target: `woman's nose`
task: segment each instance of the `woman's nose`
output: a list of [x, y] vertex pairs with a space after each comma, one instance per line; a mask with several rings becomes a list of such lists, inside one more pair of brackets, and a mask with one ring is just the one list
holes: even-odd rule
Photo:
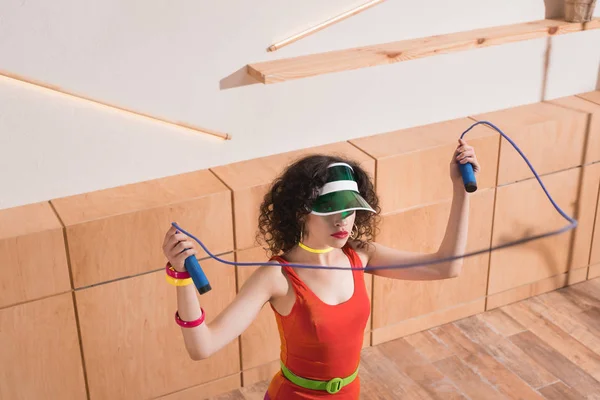
[[347, 219], [343, 219], [338, 217], [336, 220], [335, 225], [338, 227], [343, 227], [347, 225]]

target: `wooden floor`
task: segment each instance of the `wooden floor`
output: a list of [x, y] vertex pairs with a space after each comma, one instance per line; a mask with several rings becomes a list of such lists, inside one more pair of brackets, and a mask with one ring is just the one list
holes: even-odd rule
[[[486, 399], [600, 399], [600, 278], [591, 280], [439, 327], [363, 350], [360, 374], [362, 384], [361, 399]], [[268, 383], [260, 383], [212, 398], [216, 400], [262, 400]]]

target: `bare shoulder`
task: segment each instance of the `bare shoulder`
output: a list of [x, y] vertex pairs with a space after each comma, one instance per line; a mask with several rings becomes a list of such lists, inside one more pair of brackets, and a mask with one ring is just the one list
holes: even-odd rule
[[265, 265], [261, 266], [254, 271], [248, 280], [247, 284], [257, 285], [262, 287], [268, 291], [270, 298], [282, 296], [287, 293], [289, 284], [281, 268], [281, 264], [276, 261], [272, 261], [274, 265]]
[[348, 243], [358, 255], [362, 262], [363, 266], [367, 265], [373, 252], [375, 251], [376, 247], [376, 243], [368, 243], [364, 244], [358, 241], [354, 240], [349, 240]]

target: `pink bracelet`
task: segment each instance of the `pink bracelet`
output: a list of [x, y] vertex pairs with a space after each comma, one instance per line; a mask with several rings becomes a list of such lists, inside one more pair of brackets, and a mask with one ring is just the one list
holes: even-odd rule
[[185, 279], [190, 278], [190, 275], [188, 271], [180, 272], [175, 270], [170, 263], [168, 261], [165, 267], [167, 275], [168, 275], [176, 279]]
[[181, 319], [178, 313], [178, 311], [176, 311], [175, 316], [175, 320], [178, 325], [184, 328], [191, 328], [196, 327], [200, 325], [204, 322], [205, 318], [205, 313], [203, 309], [201, 308], [202, 315], [197, 320], [191, 321], [185, 321]]

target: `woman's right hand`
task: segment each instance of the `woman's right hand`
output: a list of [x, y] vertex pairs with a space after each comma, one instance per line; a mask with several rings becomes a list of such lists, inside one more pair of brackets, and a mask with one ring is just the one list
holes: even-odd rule
[[172, 225], [165, 235], [163, 246], [163, 252], [173, 268], [177, 271], [182, 272], [186, 271], [184, 264], [188, 256], [197, 254], [194, 243], [189, 238], [189, 237], [182, 233], [177, 231]]

